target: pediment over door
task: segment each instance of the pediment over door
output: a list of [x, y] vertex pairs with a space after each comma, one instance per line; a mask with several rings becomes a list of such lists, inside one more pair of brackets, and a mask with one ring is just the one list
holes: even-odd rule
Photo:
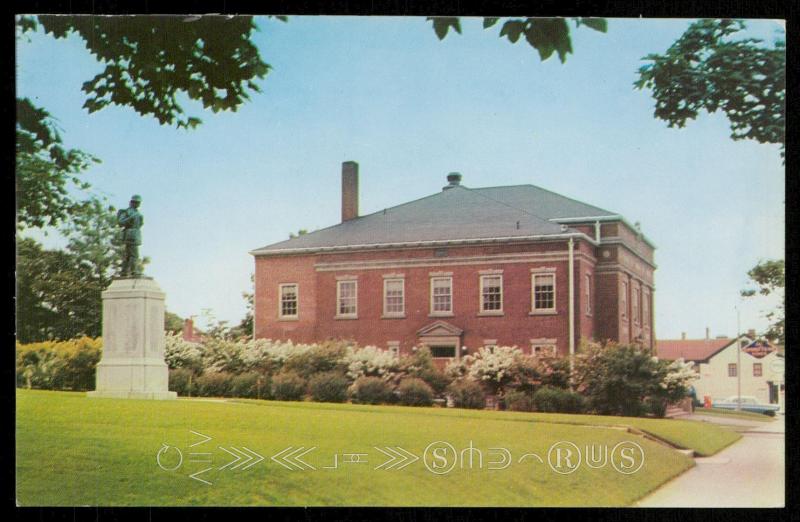
[[451, 324], [444, 321], [436, 321], [418, 330], [417, 335], [420, 337], [461, 337], [463, 330]]

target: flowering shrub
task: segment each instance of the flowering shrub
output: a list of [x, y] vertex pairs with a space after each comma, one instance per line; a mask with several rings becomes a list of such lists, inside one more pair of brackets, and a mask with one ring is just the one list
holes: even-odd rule
[[201, 344], [185, 341], [180, 333], [165, 332], [165, 362], [170, 369], [184, 368], [198, 373], [202, 367]]
[[361, 377], [368, 376], [381, 378], [385, 380], [389, 380], [399, 372], [400, 366], [400, 360], [388, 351], [372, 346], [367, 346], [359, 349], [349, 346], [344, 357], [344, 363], [347, 369], [346, 371], [347, 377], [354, 381]]
[[482, 347], [475, 355], [468, 355], [463, 358], [467, 368], [466, 375], [471, 379], [484, 385], [489, 392], [498, 395], [502, 394], [506, 387], [516, 379], [515, 371], [522, 356], [522, 352], [518, 347], [498, 346], [493, 349]]

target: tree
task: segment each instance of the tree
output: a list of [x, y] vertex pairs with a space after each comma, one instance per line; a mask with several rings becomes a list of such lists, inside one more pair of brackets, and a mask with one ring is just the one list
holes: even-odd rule
[[785, 152], [785, 114], [786, 58], [784, 41], [776, 41], [773, 47], [766, 47], [761, 40], [752, 38], [736, 39], [735, 35], [746, 28], [745, 23], [737, 20], [700, 20], [693, 23], [664, 54], [651, 54], [643, 58], [652, 62], [639, 68], [639, 79], [633, 84], [638, 89], [650, 88], [656, 101], [654, 117], [668, 122], [669, 127], [684, 127], [687, 120], [694, 120], [702, 109], [710, 113], [720, 110], [729, 118], [733, 140], [753, 139], [759, 142], [780, 144], [781, 158]]
[[[775, 310], [767, 313], [766, 317], [772, 322], [764, 336], [780, 344], [785, 344], [785, 260], [768, 260], [759, 262], [755, 267], [748, 271], [748, 275], [751, 281], [758, 285], [758, 294], [767, 296], [777, 292], [781, 294], [781, 302]], [[751, 297], [756, 295], [756, 290], [749, 289], [741, 291], [742, 297]]]
[[47, 250], [31, 238], [23, 238], [17, 242], [17, 334], [21, 343], [51, 339], [68, 339], [82, 335], [97, 337], [102, 333], [102, 307], [101, 292], [109, 286], [118, 268], [122, 247], [114, 242], [117, 232], [115, 209], [95, 197], [75, 206], [73, 218], [61, 227], [61, 232], [68, 240], [65, 250]]
[[[126, 17], [37, 15], [16, 17], [17, 33], [19, 38], [39, 28], [58, 39], [73, 34], [84, 40], [88, 51], [106, 66], [103, 71], [84, 83], [82, 89], [88, 95], [83, 107], [92, 113], [112, 104], [131, 108], [141, 115], [154, 117], [161, 123], [189, 129], [201, 123], [201, 118], [186, 115], [178, 100], [178, 96], [185, 96], [213, 112], [235, 110], [250, 97], [248, 91], [261, 92], [254, 80], [266, 76], [271, 66], [262, 61], [250, 37], [256, 27], [250, 16], [214, 16], [192, 17], [157, 16]], [[68, 190], [86, 191], [90, 186], [78, 176], [98, 159], [82, 151], [64, 148], [53, 117], [44, 109], [36, 106], [28, 99], [17, 99], [16, 188], [19, 228], [55, 226], [72, 217], [82, 201]]]
[[[506, 37], [512, 44], [518, 42], [523, 35], [528, 44], [538, 51], [541, 61], [547, 60], [555, 52], [563, 64], [566, 60], [568, 54], [573, 53], [571, 42], [569, 25], [566, 18], [530, 18], [510, 19], [504, 22], [499, 33], [500, 37]], [[441, 41], [445, 38], [451, 28], [457, 33], [461, 33], [460, 19], [456, 17], [428, 17], [437, 36]], [[605, 33], [607, 29], [607, 21], [602, 18], [571, 18], [577, 28], [583, 26]], [[483, 21], [483, 28], [488, 29], [496, 25], [500, 19], [496, 17], [485, 17]]]
[[252, 338], [253, 334], [253, 323], [254, 293], [254, 274], [251, 273], [250, 277], [251, 287], [251, 292], [242, 292], [242, 296], [245, 300], [247, 305], [246, 315], [236, 327], [231, 328], [231, 335], [235, 337], [241, 337]]
[[177, 335], [182, 333], [183, 329], [184, 319], [179, 316], [178, 315], [167, 310], [165, 310], [165, 324], [164, 326], [165, 332]]

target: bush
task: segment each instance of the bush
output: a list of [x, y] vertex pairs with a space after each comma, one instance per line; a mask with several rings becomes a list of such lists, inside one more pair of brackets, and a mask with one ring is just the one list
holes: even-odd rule
[[395, 398], [391, 385], [383, 379], [376, 377], [360, 377], [354, 382], [349, 391], [351, 398], [358, 403], [367, 404], [385, 404], [393, 402]]
[[218, 372], [208, 371], [197, 377], [195, 380], [197, 387], [197, 395], [204, 397], [227, 397], [231, 396], [232, 379], [232, 375], [226, 372]]
[[26, 344], [16, 344], [16, 379], [19, 386], [43, 389], [66, 390], [94, 390], [96, 366], [101, 357], [102, 340], [85, 337], [64, 341], [49, 341]]
[[534, 394], [529, 391], [510, 391], [504, 397], [505, 408], [512, 411], [521, 411], [530, 412], [535, 410], [534, 405]]
[[271, 388], [272, 395], [275, 400], [288, 401], [297, 401], [302, 400], [306, 392], [307, 384], [305, 380], [294, 372], [281, 372], [272, 379]]
[[309, 382], [309, 388], [312, 400], [319, 402], [327, 402], [338, 403], [345, 402], [347, 398], [347, 390], [349, 383], [345, 377], [340, 373], [335, 371], [328, 371], [330, 372], [321, 373], [314, 375]]
[[486, 398], [483, 390], [480, 385], [472, 381], [466, 380], [463, 380], [454, 382], [448, 386], [446, 391], [453, 401], [453, 405], [458, 408], [477, 409], [481, 409], [485, 408]]
[[568, 390], [547, 386], [543, 386], [533, 394], [533, 405], [537, 411], [555, 413], [580, 413], [585, 411], [585, 401], [582, 396], [574, 392]]
[[196, 379], [193, 371], [187, 368], [169, 369], [169, 376], [168, 389], [175, 392], [180, 396], [185, 397], [189, 397], [197, 394], [196, 387]]
[[433, 402], [434, 393], [431, 387], [424, 381], [418, 378], [407, 378], [402, 381], [398, 387], [398, 399], [401, 404], [409, 406], [430, 406]]
[[428, 368], [420, 371], [416, 376], [426, 382], [430, 386], [434, 393], [434, 394], [438, 396], [443, 394], [452, 381], [453, 380], [441, 371], [435, 368]]
[[247, 372], [232, 377], [230, 395], [234, 397], [249, 398], [264, 398], [265, 395], [269, 395], [268, 388], [267, 377], [257, 372]]
[[316, 374], [340, 370], [344, 373], [345, 367], [344, 358], [346, 354], [346, 350], [347, 346], [341, 342], [330, 341], [320, 345], [312, 345], [308, 350], [288, 358], [284, 367], [288, 371], [293, 371], [302, 377], [307, 379]]

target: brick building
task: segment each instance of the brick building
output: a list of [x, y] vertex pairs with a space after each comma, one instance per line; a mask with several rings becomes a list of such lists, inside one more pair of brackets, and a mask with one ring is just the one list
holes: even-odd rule
[[653, 302], [653, 245], [621, 216], [532, 185], [474, 188], [461, 185], [461, 174], [451, 173], [442, 192], [364, 216], [358, 216], [358, 163], [342, 163], [342, 223], [254, 250], [255, 266], [254, 332], [255, 338], [290, 339], [297, 343], [346, 338], [405, 354], [417, 345], [426, 344], [437, 358], [460, 357], [485, 345], [516, 345], [528, 353], [553, 352], [563, 356], [576, 349], [581, 338], [641, 343], [652, 349], [654, 341]]

